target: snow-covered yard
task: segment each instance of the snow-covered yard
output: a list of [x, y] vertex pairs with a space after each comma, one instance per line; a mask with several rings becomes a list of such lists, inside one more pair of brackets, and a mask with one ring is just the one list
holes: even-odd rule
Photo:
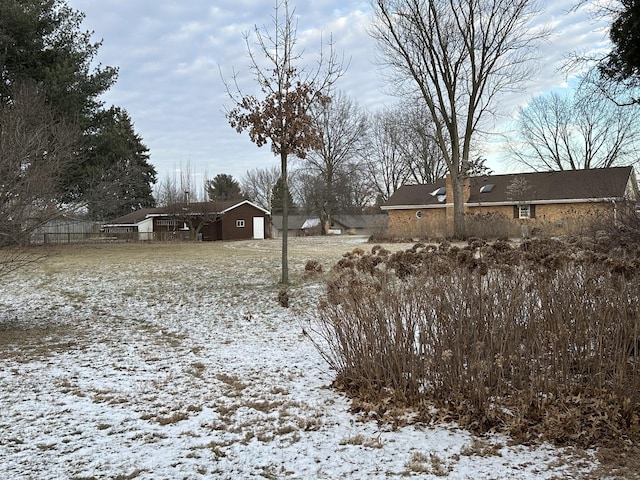
[[147, 244], [98, 245], [60, 248], [52, 256], [0, 282], [0, 479], [242, 479], [246, 478], [335, 479], [431, 478], [488, 479], [589, 478], [596, 461], [586, 454], [544, 446], [510, 446], [507, 438], [476, 438], [452, 425], [415, 425], [395, 430], [349, 413], [349, 399], [329, 388], [333, 375], [304, 334], [302, 326], [322, 292], [321, 278], [303, 278], [304, 264], [309, 259], [320, 260], [326, 272], [342, 253], [357, 247], [370, 250], [360, 237], [290, 239], [291, 308], [285, 310], [277, 302], [280, 254], [280, 241], [184, 244]]

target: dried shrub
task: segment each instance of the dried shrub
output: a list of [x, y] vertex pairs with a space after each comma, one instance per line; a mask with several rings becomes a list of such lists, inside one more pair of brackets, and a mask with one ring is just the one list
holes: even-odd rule
[[[506, 241], [485, 245], [481, 242], [464, 249], [418, 247], [389, 255], [365, 255], [351, 259], [353, 268], [339, 268], [327, 285], [327, 297], [321, 304], [311, 337], [337, 374], [334, 385], [381, 413], [394, 411], [394, 407], [416, 409], [423, 417], [454, 421], [476, 432], [499, 431], [524, 441], [548, 440], [560, 444], [580, 445], [605, 444], [624, 438], [640, 441], [640, 293], [637, 286], [640, 279], [640, 258], [628, 255], [608, 256], [554, 240], [534, 238], [513, 249]], [[437, 415], [426, 406], [437, 406]]]
[[384, 258], [388, 257], [391, 253], [390, 251], [379, 245], [375, 245], [371, 250], [371, 254], [378, 257]]
[[280, 306], [287, 308], [289, 307], [289, 295], [287, 289], [281, 289], [278, 293], [277, 300]]
[[315, 260], [308, 260], [306, 263], [304, 268], [305, 272], [309, 274], [322, 273], [323, 269], [322, 266], [319, 261]]
[[512, 236], [515, 232], [513, 231], [512, 220], [501, 214], [491, 212], [484, 214], [465, 214], [465, 228], [468, 235], [475, 238], [499, 238]]

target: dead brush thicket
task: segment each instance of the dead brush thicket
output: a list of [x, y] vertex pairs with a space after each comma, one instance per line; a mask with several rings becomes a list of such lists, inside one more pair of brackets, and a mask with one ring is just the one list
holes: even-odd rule
[[378, 415], [390, 415], [408, 408], [418, 412], [422, 421], [452, 420], [476, 432], [500, 431], [522, 441], [548, 440], [561, 445], [589, 446], [640, 438], [640, 256], [632, 255], [616, 256], [552, 240], [531, 240], [514, 247], [503, 240], [489, 244], [473, 238], [466, 247], [416, 244], [412, 249], [392, 254], [376, 245], [369, 254], [361, 251], [345, 255], [336, 266], [311, 333], [317, 347], [337, 374], [335, 385], [353, 396], [355, 402]]

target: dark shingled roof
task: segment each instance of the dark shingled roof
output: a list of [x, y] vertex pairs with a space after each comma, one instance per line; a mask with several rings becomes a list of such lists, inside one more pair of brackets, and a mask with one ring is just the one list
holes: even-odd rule
[[[300, 230], [307, 219], [311, 217], [304, 215], [288, 215], [288, 230]], [[283, 215], [272, 215], [271, 219], [273, 227], [274, 227], [278, 230], [282, 230]]]
[[[161, 215], [175, 215], [178, 213], [187, 215], [191, 213], [221, 214], [232, 208], [249, 202], [243, 199], [236, 199], [234, 200], [222, 200], [210, 202], [177, 203], [166, 207], [158, 208], [145, 208], [138, 210], [117, 218], [109, 223], [109, 225], [127, 225], [136, 224], [142, 221], [150, 215], [160, 216]], [[258, 208], [263, 209], [257, 205], [251, 204]]]
[[[565, 202], [573, 200], [584, 201], [606, 198], [623, 198], [630, 178], [633, 174], [632, 166], [626, 167], [614, 167], [603, 169], [575, 170], [511, 174], [474, 177], [470, 179], [470, 197], [466, 203], [509, 203], [517, 200], [509, 195], [507, 186], [516, 178], [525, 180], [530, 189], [527, 195], [527, 200], [533, 203], [538, 202], [561, 201]], [[443, 204], [431, 193], [446, 185], [444, 179], [432, 184], [414, 185], [404, 185], [397, 190], [383, 207], [422, 206]], [[489, 184], [495, 185], [490, 192], [480, 193], [481, 186]]]
[[129, 225], [136, 224], [144, 220], [147, 216], [155, 214], [162, 214], [164, 210], [157, 208], [144, 208], [139, 210], [134, 211], [126, 215], [119, 217], [111, 222], [109, 224], [118, 225]]
[[445, 180], [443, 179], [431, 184], [404, 185], [394, 192], [394, 193], [383, 207], [388, 206], [400, 206], [421, 205], [421, 206], [442, 204], [437, 197], [432, 195], [432, 193], [441, 187], [445, 187]]
[[333, 216], [333, 220], [341, 224], [346, 228], [361, 229], [387, 228], [387, 213], [383, 214], [373, 214], [345, 215], [339, 214]]

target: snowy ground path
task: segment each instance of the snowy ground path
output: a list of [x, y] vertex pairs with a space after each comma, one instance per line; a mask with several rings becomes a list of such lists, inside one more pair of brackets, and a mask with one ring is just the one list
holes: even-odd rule
[[551, 447], [508, 446], [502, 438], [478, 439], [454, 426], [409, 426], [396, 431], [373, 422], [362, 422], [348, 411], [349, 399], [329, 388], [333, 374], [302, 332], [301, 319], [312, 312], [322, 289], [320, 280], [303, 279], [304, 263], [312, 258], [322, 262], [326, 270], [345, 252], [361, 245], [362, 239], [347, 237], [339, 239], [291, 238], [291, 309], [278, 305], [279, 241], [202, 244], [148, 244], [99, 245], [61, 248], [44, 261], [14, 274], [0, 285], [0, 478], [14, 479], [343, 479], [426, 478], [488, 479], [589, 478], [590, 461]]

